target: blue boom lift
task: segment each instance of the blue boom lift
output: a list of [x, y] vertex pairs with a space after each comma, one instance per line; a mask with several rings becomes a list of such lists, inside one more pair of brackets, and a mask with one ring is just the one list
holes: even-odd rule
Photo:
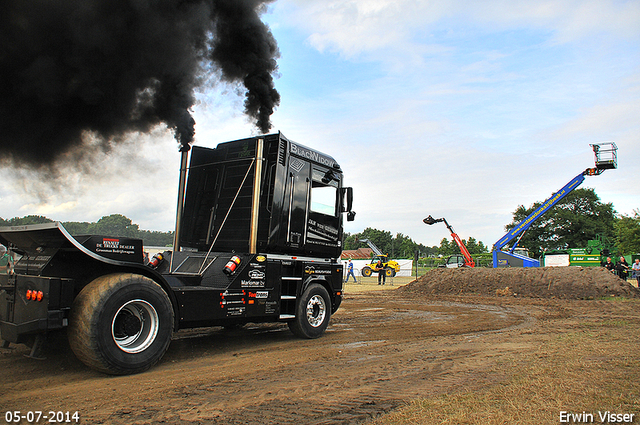
[[[540, 264], [538, 260], [516, 253], [515, 250], [520, 240], [524, 233], [535, 221], [541, 217], [568, 194], [579, 186], [584, 180], [586, 176], [601, 175], [606, 169], [613, 169], [617, 168], [617, 146], [612, 142], [607, 143], [591, 144], [595, 157], [595, 168], [588, 168], [568, 182], [564, 187], [554, 194], [544, 202], [527, 217], [496, 242], [493, 247], [493, 268], [512, 267], [539, 267]], [[503, 251], [502, 249], [520, 234], [520, 236], [509, 250]]]

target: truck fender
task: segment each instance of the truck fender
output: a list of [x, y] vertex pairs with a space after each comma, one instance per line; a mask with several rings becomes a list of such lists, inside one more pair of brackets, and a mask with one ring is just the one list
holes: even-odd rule
[[147, 266], [140, 266], [134, 265], [127, 267], [121, 267], [117, 270], [113, 270], [113, 273], [119, 273], [126, 272], [141, 275], [152, 280], [162, 288], [170, 300], [174, 314], [174, 331], [178, 329], [179, 325], [179, 312], [178, 303], [175, 294], [170, 285], [164, 277], [155, 270]]
[[332, 313], [336, 312], [341, 303], [341, 297], [336, 301], [335, 293], [332, 289], [329, 281], [323, 276], [314, 276], [306, 279], [303, 283], [300, 294], [301, 296], [311, 284], [319, 284], [325, 288], [329, 295], [332, 301]]
[[327, 291], [331, 296], [333, 291], [332, 292], [331, 286], [329, 282], [325, 277], [320, 275], [310, 276], [304, 281], [300, 292], [301, 294], [312, 284], [316, 283], [322, 285]]

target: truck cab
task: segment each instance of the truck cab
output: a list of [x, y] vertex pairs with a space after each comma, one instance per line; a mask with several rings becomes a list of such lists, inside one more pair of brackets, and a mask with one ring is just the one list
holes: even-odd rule
[[7, 343], [32, 343], [32, 356], [48, 331], [66, 328], [71, 348], [79, 359], [92, 368], [110, 374], [130, 374], [146, 370], [158, 361], [167, 349], [174, 331], [185, 328], [237, 325], [252, 322], [284, 322], [300, 338], [317, 338], [323, 334], [342, 301], [342, 265], [339, 260], [342, 249], [343, 216], [352, 221], [352, 189], [343, 186], [343, 171], [332, 157], [296, 143], [277, 133], [222, 143], [215, 148], [193, 147], [189, 164], [184, 151], [179, 195], [178, 214], [174, 248], [158, 255], [148, 264], [144, 264], [142, 240], [107, 235], [71, 236], [60, 223], [0, 228], [0, 241], [23, 256], [15, 263], [15, 273], [0, 281], [0, 337]]

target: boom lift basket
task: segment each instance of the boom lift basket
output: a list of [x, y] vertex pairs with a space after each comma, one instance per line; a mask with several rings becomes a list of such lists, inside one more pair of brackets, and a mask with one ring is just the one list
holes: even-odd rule
[[601, 172], [608, 169], [617, 169], [617, 147], [615, 143], [611, 142], [605, 142], [607, 143], [591, 144], [591, 146], [594, 152], [596, 169]]

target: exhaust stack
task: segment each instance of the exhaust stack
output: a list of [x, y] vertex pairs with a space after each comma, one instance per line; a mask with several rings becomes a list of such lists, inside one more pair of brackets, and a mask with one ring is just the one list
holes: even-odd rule
[[[188, 164], [188, 156], [190, 148], [190, 145], [186, 144], [180, 148], [181, 156], [181, 164], [179, 181], [177, 205], [176, 224], [174, 234], [173, 249], [173, 253], [179, 252], [180, 248], [180, 230], [182, 222], [184, 202], [186, 187], [186, 179]], [[173, 271], [173, 262], [174, 256], [172, 254], [170, 271]]]

